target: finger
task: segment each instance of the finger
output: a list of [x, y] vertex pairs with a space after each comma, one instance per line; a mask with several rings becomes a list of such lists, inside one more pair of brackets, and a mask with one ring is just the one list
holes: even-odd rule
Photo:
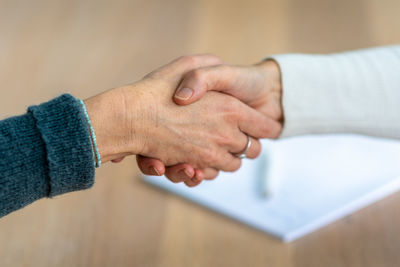
[[204, 174], [202, 170], [200, 170], [196, 169], [193, 177], [184, 181], [185, 185], [189, 187], [193, 187], [198, 185], [202, 182], [204, 178]]
[[200, 184], [202, 182], [200, 181], [193, 181], [193, 179], [185, 181], [184, 180], [185, 185], [189, 187], [194, 187]]
[[197, 55], [182, 56], [178, 58], [147, 75], [146, 77], [167, 77], [170, 79], [178, 81], [181, 80], [182, 76], [183, 75], [191, 70], [208, 66], [222, 64], [222, 60], [216, 56], [211, 54], [201, 54]]
[[122, 161], [125, 157], [120, 157], [122, 158], [119, 158], [111, 160], [111, 162], [116, 163], [118, 163]]
[[247, 158], [254, 159], [260, 154], [261, 150], [261, 145], [259, 140], [242, 131], [241, 129], [236, 126], [234, 126], [233, 132], [223, 139], [222, 140], [225, 148], [232, 154], [237, 157], [245, 152]]
[[237, 113], [239, 117], [238, 125], [241, 131], [249, 135], [258, 139], [265, 138], [275, 138], [279, 137], [281, 130], [281, 124], [277, 121], [270, 118], [264, 115], [243, 103], [238, 101], [238, 107], [239, 112]]
[[196, 168], [194, 177], [196, 180], [200, 180], [201, 181], [205, 179], [205, 175], [203, 170], [197, 169]]
[[250, 137], [251, 141], [251, 145], [248, 150], [246, 154], [246, 157], [250, 159], [254, 159], [258, 157], [260, 155], [262, 148], [262, 146], [259, 140], [254, 138]]
[[209, 167], [220, 170], [228, 172], [233, 172], [238, 170], [241, 166], [241, 160], [237, 157], [228, 152], [226, 152], [214, 160], [210, 161], [210, 165]]
[[191, 165], [185, 163], [183, 164], [179, 164], [169, 167], [166, 168], [165, 176], [171, 181], [175, 183], [177, 183], [192, 179], [193, 178], [195, 174], [195, 170], [194, 169]]
[[242, 90], [242, 83], [238, 81], [241, 75], [249, 75], [243, 68], [226, 65], [218, 65], [216, 66], [209, 66], [201, 68], [198, 68], [187, 73], [181, 83], [178, 87], [174, 96], [175, 103], [179, 105], [188, 105], [202, 98], [207, 91], [217, 91], [232, 95], [242, 101], [247, 102], [252, 96], [245, 95], [245, 90]]
[[160, 176], [164, 174], [165, 172], [165, 167], [164, 165], [160, 160], [152, 158], [144, 157], [140, 155], [136, 156], [137, 163], [139, 167], [143, 174]]
[[207, 168], [202, 170], [204, 174], [204, 179], [207, 180], [212, 180], [216, 178], [218, 176], [219, 172], [217, 169], [211, 168]]
[[[253, 159], [257, 158], [261, 152], [261, 143], [259, 142], [260, 141], [249, 136], [248, 143], [246, 143], [243, 147], [242, 151], [234, 153], [234, 155], [238, 155], [244, 153], [245, 149], [246, 150], [246, 154], [245, 152], [246, 158]], [[250, 145], [248, 148], [246, 147], [249, 145]]]

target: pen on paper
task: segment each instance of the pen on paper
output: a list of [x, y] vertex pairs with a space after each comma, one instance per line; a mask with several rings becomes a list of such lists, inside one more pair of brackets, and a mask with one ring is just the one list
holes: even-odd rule
[[275, 147], [271, 143], [265, 150], [262, 155], [262, 159], [264, 163], [264, 167], [262, 173], [262, 179], [263, 183], [262, 190], [263, 196], [266, 198], [270, 198], [276, 195], [279, 185], [279, 174], [277, 170], [279, 166], [280, 159], [278, 150], [273, 148]]

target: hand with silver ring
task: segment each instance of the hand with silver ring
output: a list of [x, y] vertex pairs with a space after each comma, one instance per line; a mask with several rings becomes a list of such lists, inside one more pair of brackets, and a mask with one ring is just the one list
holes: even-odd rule
[[[191, 104], [199, 100], [209, 91], [218, 91], [235, 97], [259, 112], [268, 118], [268, 127], [267, 138], [278, 138], [281, 132], [283, 119], [281, 74], [279, 66], [274, 60], [265, 60], [252, 66], [232, 66], [225, 64], [200, 68], [187, 73], [184, 77], [176, 91], [174, 98], [175, 103], [182, 106]], [[196, 186], [204, 179], [214, 179], [218, 174], [218, 170], [212, 168], [200, 169], [196, 169], [192, 166], [184, 163], [173, 166], [165, 167], [163, 163], [157, 159], [141, 157], [137, 157], [138, 166], [145, 174], [147, 166], [153, 166], [158, 169], [160, 175], [164, 174], [171, 180], [178, 181], [182, 181], [189, 186]], [[252, 139], [252, 143], [248, 144], [247, 158], [253, 158], [258, 156], [253, 152], [259, 150], [260, 144], [257, 139]]]

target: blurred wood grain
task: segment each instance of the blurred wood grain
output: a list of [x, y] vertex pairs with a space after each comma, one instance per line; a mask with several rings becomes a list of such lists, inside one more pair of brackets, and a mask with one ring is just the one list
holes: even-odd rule
[[[65, 92], [84, 98], [112, 87], [137, 80], [150, 71], [180, 55], [207, 52], [215, 53], [228, 62], [236, 64], [253, 64], [269, 54], [291, 52], [326, 53], [371, 46], [400, 43], [399, 1], [393, 0], [329, 0], [325, 1], [311, 0], [192, 0], [150, 0], [102, 1], [56, 0], [14, 1], [0, 0], [0, 118], [23, 113], [28, 105], [37, 104]], [[133, 157], [118, 165], [108, 164], [98, 170], [95, 186], [90, 190], [63, 195], [51, 200], [43, 199], [0, 220], [0, 266], [184, 266], [325, 266], [397, 266], [400, 262], [400, 194], [396, 194], [365, 209], [290, 244], [285, 244], [264, 234], [157, 189], [142, 183]]]

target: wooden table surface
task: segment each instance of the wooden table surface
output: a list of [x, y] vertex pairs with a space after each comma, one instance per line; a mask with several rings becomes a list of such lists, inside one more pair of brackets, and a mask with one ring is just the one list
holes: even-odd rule
[[[203, 52], [213, 52], [233, 64], [251, 64], [272, 53], [303, 52], [333, 52], [371, 46], [400, 43], [400, 0], [246, 0], [161, 0], [91, 1], [69, 0], [63, 1], [21, 0], [10, 1], [0, 0], [0, 118], [24, 112], [28, 105], [37, 104], [65, 92], [84, 98], [109, 88], [136, 80], [157, 67], [180, 55]], [[52, 200], [43, 199], [0, 220], [0, 266], [175, 266], [308, 266], [400, 266], [400, 193], [392, 196], [290, 244], [285, 244], [262, 233], [143, 183], [139, 178], [139, 173], [133, 157], [120, 164], [107, 164], [98, 170], [95, 186], [90, 190], [61, 195]]]

